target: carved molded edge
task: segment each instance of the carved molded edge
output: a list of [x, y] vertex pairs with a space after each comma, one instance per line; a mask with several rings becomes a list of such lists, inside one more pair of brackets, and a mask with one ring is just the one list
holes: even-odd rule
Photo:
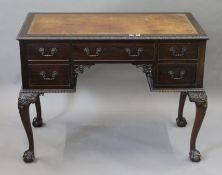
[[205, 91], [202, 91], [198, 92], [188, 92], [188, 96], [190, 101], [193, 102], [195, 102], [197, 105], [202, 106], [206, 108], [207, 108], [207, 96]]
[[167, 92], [171, 93], [178, 92], [199, 92], [204, 90], [202, 89], [201, 89], [196, 88], [198, 89], [190, 88], [185, 89], [187, 88], [181, 89], [169, 89], [171, 88], [167, 89], [162, 88], [160, 89], [155, 89], [150, 86], [150, 91], [153, 92]]
[[37, 39], [52, 40], [105, 40], [103, 39], [110, 40], [117, 40], [121, 39], [122, 40], [167, 40], [171, 39], [173, 40], [190, 39], [194, 39], [207, 40], [210, 38], [206, 35], [202, 35], [194, 36], [193, 35], [169, 36], [163, 35], [165, 36], [141, 36], [143, 35], [137, 36], [131, 36], [128, 35], [124, 36], [49, 36], [19, 36], [15, 39], [20, 40], [33, 40]]
[[80, 76], [78, 75], [84, 73], [85, 69], [89, 68], [88, 69], [93, 65], [91, 64], [74, 64], [73, 67], [74, 71], [74, 75], [75, 77]]
[[43, 93], [31, 93], [21, 92], [19, 93], [18, 104], [18, 108], [21, 109], [25, 107], [30, 105], [31, 103], [35, 103], [36, 100], [39, 95], [43, 95]]
[[77, 91], [74, 89], [22, 89], [21, 91], [25, 93], [42, 93], [40, 94], [47, 93], [73, 93]]

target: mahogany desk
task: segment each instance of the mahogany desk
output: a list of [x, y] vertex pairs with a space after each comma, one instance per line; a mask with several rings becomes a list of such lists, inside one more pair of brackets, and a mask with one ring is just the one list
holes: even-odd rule
[[117, 63], [132, 64], [142, 69], [147, 78], [151, 91], [172, 92], [180, 92], [180, 97], [178, 115], [176, 122], [179, 127], [183, 127], [187, 124], [186, 120], [183, 116], [183, 109], [186, 97], [188, 96], [190, 101], [196, 103], [196, 114], [191, 137], [189, 154], [191, 161], [198, 162], [201, 158], [200, 152], [196, 148], [196, 139], [204, 117], [207, 107], [207, 97], [203, 87], [203, 83], [205, 52], [206, 42], [208, 37], [194, 18], [190, 13], [29, 13], [21, 30], [17, 38], [20, 45], [21, 70], [22, 76], [22, 88], [19, 95], [18, 102], [18, 106], [22, 122], [24, 126], [29, 142], [29, 147], [23, 156], [24, 162], [31, 162], [35, 159], [34, 152], [34, 144], [29, 112], [29, 107], [31, 103], [35, 104], [37, 112], [37, 117], [35, 117], [32, 123], [34, 127], [38, 127], [42, 126], [42, 122], [40, 100], [39, 96], [45, 93], [64, 93], [76, 91], [76, 84], [78, 75], [84, 72], [84, 70], [95, 64], [106, 63]]

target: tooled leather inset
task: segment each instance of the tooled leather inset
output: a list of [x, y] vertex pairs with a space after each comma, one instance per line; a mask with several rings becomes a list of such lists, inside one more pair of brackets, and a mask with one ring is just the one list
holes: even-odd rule
[[190, 21], [186, 14], [182, 13], [174, 14], [167, 13], [163, 14], [151, 14], [147, 13], [135, 14], [116, 14], [102, 13], [100, 14], [35, 14], [32, 22], [28, 30], [27, 34], [32, 35], [70, 35], [96, 35], [100, 34], [104, 35], [137, 34], [175, 34], [199, 34], [195, 28]]

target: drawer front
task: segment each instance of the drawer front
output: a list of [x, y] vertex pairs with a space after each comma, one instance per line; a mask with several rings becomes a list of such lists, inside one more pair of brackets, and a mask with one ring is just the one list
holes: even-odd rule
[[161, 60], [196, 60], [198, 59], [198, 55], [199, 49], [198, 44], [179, 43], [160, 43], [158, 47], [159, 48], [158, 55], [158, 59]]
[[98, 42], [82, 42], [78, 43], [73, 43], [72, 46], [72, 59], [77, 60], [89, 60], [87, 61], [94, 60], [119, 60], [117, 61], [126, 60], [153, 60], [154, 58], [154, 53], [155, 47], [153, 43], [137, 42], [118, 42], [114, 43]]
[[29, 64], [28, 67], [28, 84], [29, 88], [41, 88], [45, 89], [52, 88], [59, 89], [66, 88], [71, 88], [71, 76], [70, 65], [66, 64]]
[[67, 43], [32, 43], [27, 45], [27, 55], [28, 59], [38, 59], [42, 60], [59, 59], [69, 59], [70, 49], [70, 45]]
[[196, 82], [196, 78], [197, 64], [161, 64], [161, 63], [157, 65], [156, 71], [155, 86], [164, 87], [194, 87]]

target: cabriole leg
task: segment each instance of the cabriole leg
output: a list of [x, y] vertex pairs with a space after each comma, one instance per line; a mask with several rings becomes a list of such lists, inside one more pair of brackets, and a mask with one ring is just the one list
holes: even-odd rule
[[35, 117], [34, 118], [32, 124], [34, 127], [41, 127], [43, 123], [42, 117], [41, 114], [41, 107], [40, 98], [40, 94], [39, 94], [36, 99], [35, 105], [36, 109], [37, 116]]
[[188, 96], [190, 101], [195, 103], [196, 107], [196, 114], [194, 123], [191, 136], [190, 145], [190, 150], [189, 157], [190, 155], [190, 160], [194, 162], [198, 162], [201, 160], [201, 156], [200, 152], [196, 149], [196, 140], [201, 126], [207, 109], [207, 96], [205, 92], [203, 91], [201, 92], [188, 92]]
[[180, 96], [179, 105], [178, 112], [178, 116], [176, 120], [176, 123], [178, 127], [185, 127], [187, 125], [187, 121], [186, 120], [184, 116], [183, 118], [183, 111], [186, 98], [187, 94], [187, 92], [181, 92]]
[[34, 143], [33, 136], [30, 119], [29, 111], [29, 107], [31, 103], [35, 103], [39, 94], [40, 93], [30, 93], [20, 92], [18, 100], [18, 107], [21, 119], [23, 125], [28, 138], [29, 144], [29, 149], [24, 152], [23, 159], [26, 162], [30, 162], [34, 161], [35, 157], [34, 152]]

